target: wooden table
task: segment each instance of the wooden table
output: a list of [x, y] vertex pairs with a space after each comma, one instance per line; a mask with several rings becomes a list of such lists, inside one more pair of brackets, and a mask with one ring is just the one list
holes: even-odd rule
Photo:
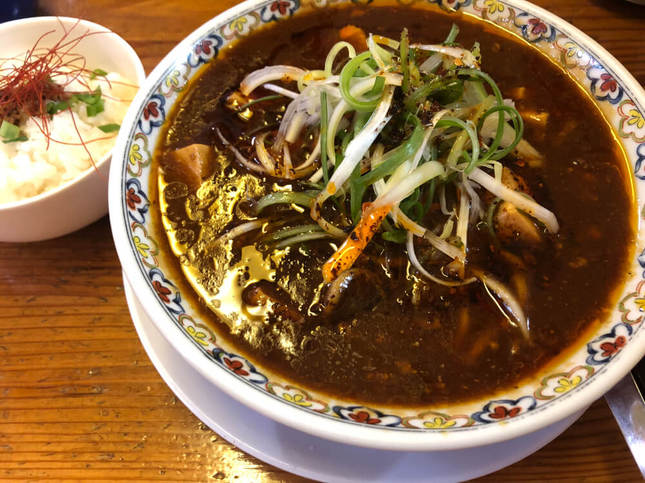
[[[149, 361], [135, 333], [124, 298], [120, 268], [106, 218], [70, 236], [36, 244], [0, 244], [0, 477], [11, 480], [66, 479], [224, 480], [231, 481], [302, 481], [239, 451], [203, 425], [173, 395]], [[512, 466], [482, 479], [539, 481], [557, 479], [635, 481], [641, 477], [605, 401], [599, 400], [567, 431], [543, 449]], [[123, 3], [112, 0], [40, 0], [40, 13], [78, 17], [98, 22], [121, 34], [136, 50], [149, 72], [174, 44], [200, 24], [236, 2], [229, 0], [204, 1], [192, 0], [131, 0]], [[617, 0], [535, 0], [585, 31], [607, 48], [643, 83], [645, 79], [645, 8]]]

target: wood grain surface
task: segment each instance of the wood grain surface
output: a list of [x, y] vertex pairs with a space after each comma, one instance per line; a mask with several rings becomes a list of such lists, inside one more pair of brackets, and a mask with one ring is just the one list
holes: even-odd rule
[[[124, 298], [120, 268], [106, 218], [76, 233], [51, 241], [29, 244], [0, 244], [0, 478], [17, 481], [51, 479], [225, 481], [304, 481], [243, 453], [209, 430], [176, 399], [152, 366], [135, 333]], [[481, 480], [514, 481], [574, 480], [579, 481], [638, 481], [642, 479], [605, 401], [600, 399], [566, 432], [532, 456]], [[216, 14], [233, 5], [235, 1], [160, 0], [40, 0], [39, 13], [85, 18], [106, 26], [123, 36], [136, 49], [148, 73], [181, 38]], [[642, 84], [645, 80], [645, 8], [619, 0], [539, 0], [534, 2], [556, 13], [592, 36], [627, 66]]]

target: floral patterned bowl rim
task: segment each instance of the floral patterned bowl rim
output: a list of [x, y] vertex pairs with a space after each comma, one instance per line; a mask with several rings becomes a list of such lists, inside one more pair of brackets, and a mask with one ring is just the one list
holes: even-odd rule
[[[110, 174], [109, 199], [111, 225], [117, 251], [126, 276], [143, 307], [165, 337], [199, 374], [240, 402], [281, 423], [324, 438], [362, 446], [394, 450], [447, 450], [484, 445], [513, 438], [540, 429], [585, 408], [607, 391], [631, 369], [645, 353], [644, 309], [645, 305], [645, 229], [639, 229], [637, 247], [627, 283], [611, 316], [584, 344], [519, 388], [481, 401], [435, 410], [363, 407], [311, 393], [262, 370], [221, 343], [181, 295], [162, 259], [152, 232], [148, 191], [151, 157], [166, 115], [180, 92], [199, 68], [217, 56], [220, 48], [260, 26], [311, 8], [325, 8], [329, 0], [325, 0], [249, 0], [228, 10], [199, 27], [171, 51], [147, 78], [124, 120], [115, 149]], [[548, 11], [521, 0], [421, 0], [417, 2], [459, 9], [493, 22], [527, 40], [555, 59], [589, 91], [615, 130], [627, 152], [634, 175], [637, 202], [639, 207], [645, 198], [645, 91], [615, 58], [585, 34]], [[348, 0], [330, 0], [334, 5]], [[409, 0], [399, 0], [402, 5], [410, 5]]]

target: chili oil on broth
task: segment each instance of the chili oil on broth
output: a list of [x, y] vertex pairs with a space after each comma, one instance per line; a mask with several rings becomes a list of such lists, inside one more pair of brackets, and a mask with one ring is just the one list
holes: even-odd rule
[[[463, 15], [423, 9], [380, 7], [344, 7], [303, 14], [262, 29], [221, 51], [218, 60], [204, 68], [172, 110], [167, 130], [155, 154], [155, 163], [168, 171], [167, 152], [195, 143], [217, 146], [213, 174], [193, 196], [183, 184], [160, 176], [160, 204], [178, 272], [183, 270], [191, 284], [181, 281], [179, 285], [220, 337], [259, 366], [305, 388], [346, 400], [388, 406], [429, 406], [470, 400], [515, 386], [571, 347], [597, 321], [604, 320], [622, 283], [634, 243], [634, 213], [628, 187], [629, 168], [613, 134], [594, 104], [571, 79], [536, 49], [489, 24]], [[468, 48], [479, 40], [482, 52], [482, 70], [493, 76], [506, 98], [510, 92], [523, 92], [516, 104], [519, 110], [548, 114], [547, 131], [526, 120], [525, 136], [546, 158], [544, 166], [536, 170], [516, 159], [510, 166], [528, 182], [536, 200], [555, 212], [562, 227], [556, 238], [531, 261], [536, 271], [529, 278], [530, 299], [526, 310], [530, 320], [531, 344], [509, 325], [478, 284], [456, 289], [416, 281], [400, 245], [384, 242], [369, 248], [358, 267], [376, 278], [362, 281], [352, 299], [370, 302], [327, 318], [310, 315], [322, 282], [320, 267], [334, 251], [329, 242], [315, 241], [266, 254], [249, 244], [256, 238], [249, 233], [223, 244], [214, 242], [223, 232], [249, 218], [242, 209], [247, 198], [255, 199], [275, 189], [275, 180], [262, 179], [240, 167], [218, 141], [214, 126], [225, 126], [230, 139], [238, 139], [250, 125], [222, 106], [223, 100], [247, 73], [266, 65], [285, 64], [314, 69], [322, 64], [336, 30], [349, 23], [375, 33], [397, 38], [405, 26], [414, 42], [441, 42], [454, 21], [461, 29], [458, 42]], [[243, 288], [262, 279], [274, 284], [299, 307], [303, 320], [296, 322], [254, 311], [242, 304]], [[483, 242], [472, 254], [473, 261], [486, 265], [491, 252]], [[273, 216], [299, 218], [298, 212], [273, 210]], [[468, 330], [463, 329], [464, 312], [468, 312]], [[483, 236], [471, 228], [468, 239]], [[414, 306], [412, 299], [424, 302]]]

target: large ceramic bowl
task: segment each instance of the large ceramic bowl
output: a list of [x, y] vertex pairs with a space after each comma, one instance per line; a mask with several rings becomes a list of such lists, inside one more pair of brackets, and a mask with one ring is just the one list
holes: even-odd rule
[[[75, 178], [36, 196], [13, 202], [0, 204], [0, 242], [32, 242], [61, 236], [90, 224], [106, 214], [108, 210], [107, 190], [110, 156], [109, 152], [101, 159], [97, 159], [95, 168], [88, 169]], [[50, 47], [61, 38], [65, 31], [72, 32], [72, 38], [87, 32], [101, 32], [101, 35], [87, 36], [74, 48], [74, 52], [84, 56], [88, 66], [95, 66], [111, 72], [116, 72], [138, 85], [144, 81], [145, 74], [141, 61], [130, 45], [117, 34], [102, 26], [89, 21], [63, 17], [34, 17], [7, 22], [0, 25], [0, 39], [11, 39], [0, 44], [0, 58], [10, 58], [28, 51], [43, 34], [38, 47]]]
[[[268, 23], [314, 8], [328, 8], [326, 0], [312, 0], [304, 5], [295, 0], [253, 0], [241, 4], [206, 23], [181, 42], [150, 75], [128, 113], [115, 148], [110, 176], [109, 199], [113, 235], [125, 274], [139, 301], [160, 330], [197, 372], [240, 402], [282, 423], [321, 437], [369, 447], [400, 450], [445, 450], [488, 444], [533, 432], [587, 407], [620, 380], [645, 353], [644, 313], [645, 280], [639, 257], [645, 243], [642, 229], [626, 285], [609, 319], [558, 362], [551, 365], [518, 389], [467, 404], [427, 410], [408, 410], [360, 406], [324, 396], [290, 384], [236, 353], [215, 334], [179, 290], [179, 286], [158, 248], [153, 222], [150, 176], [152, 155], [169, 112], [189, 80], [207, 64], [216, 60], [220, 49]], [[577, 79], [597, 102], [626, 150], [633, 170], [638, 205], [645, 199], [645, 94], [639, 84], [609, 53], [577, 29], [544, 10], [519, 0], [435, 0], [426, 2], [426, 8], [452, 7], [495, 23], [517, 35], [554, 58]]]

